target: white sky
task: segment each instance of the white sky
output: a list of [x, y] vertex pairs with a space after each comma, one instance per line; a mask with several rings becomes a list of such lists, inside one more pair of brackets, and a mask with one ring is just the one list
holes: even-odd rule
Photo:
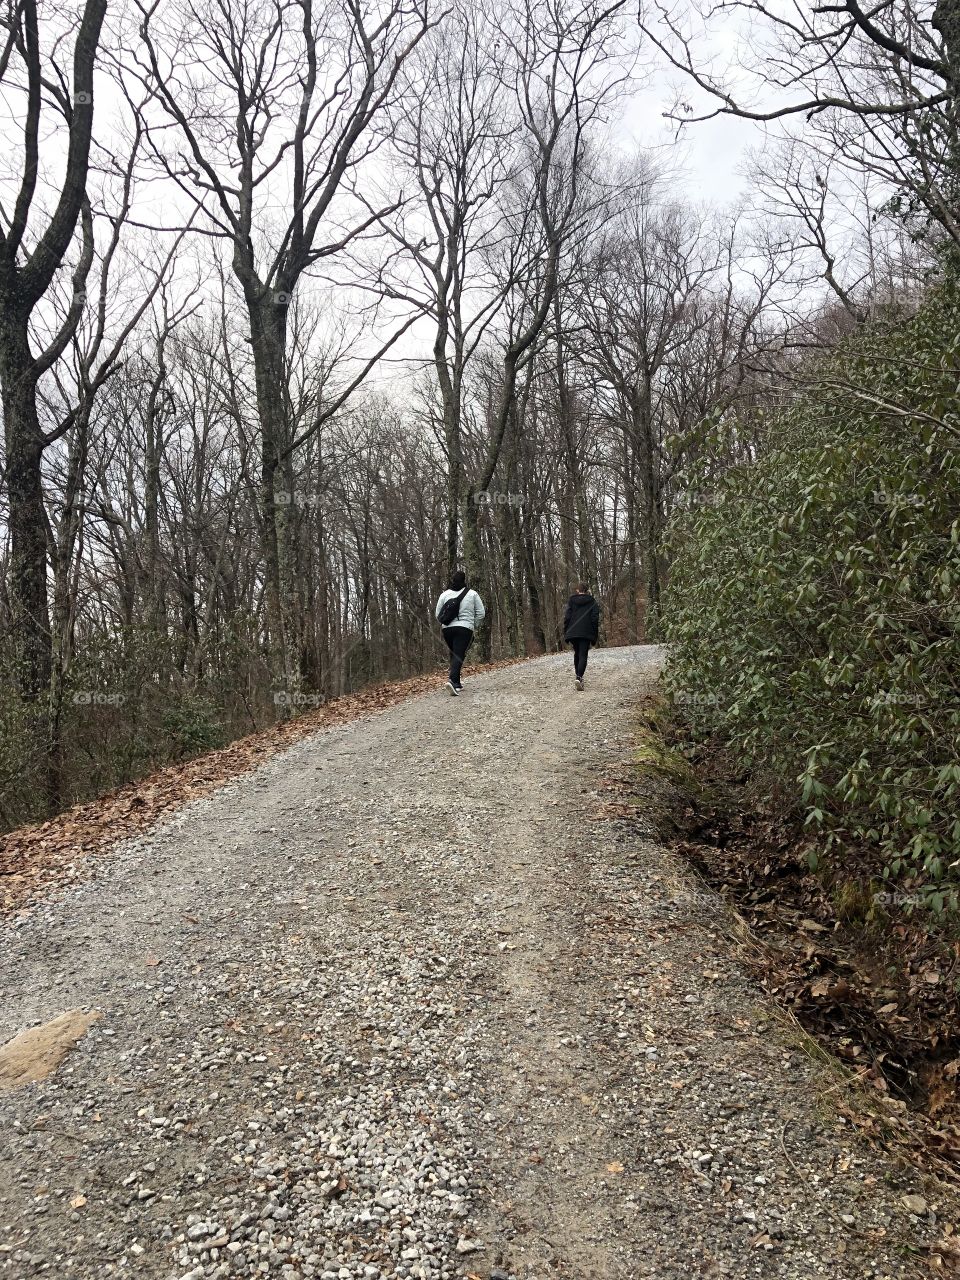
[[663, 118], [663, 113], [672, 105], [673, 97], [669, 84], [665, 80], [638, 91], [625, 106], [620, 131], [624, 139], [642, 147], [663, 148], [664, 160], [677, 167], [677, 176], [688, 197], [695, 201], [723, 206], [736, 203], [746, 189], [747, 180], [741, 172], [748, 148], [760, 146], [764, 135], [762, 127], [756, 123], [729, 116], [719, 116], [711, 120], [685, 125], [678, 139], [676, 123]]
[[[687, 124], [678, 141], [676, 124], [663, 116], [674, 103], [678, 88], [691, 97], [691, 86], [675, 70], [665, 67], [659, 55], [641, 45], [637, 78], [630, 93], [620, 102], [619, 120], [613, 130], [613, 141], [627, 153], [652, 148], [674, 177], [675, 194], [698, 204], [712, 204], [722, 208], [740, 204], [749, 185], [743, 171], [747, 148], [762, 143], [762, 126], [724, 115], [705, 122]], [[388, 385], [402, 376], [399, 361], [429, 354], [426, 331], [421, 324], [402, 339], [372, 381]], [[158, 205], [183, 204], [165, 183], [139, 183], [137, 195], [138, 215], [149, 222]], [[98, 134], [109, 144], [109, 124], [105, 135], [103, 131], [117, 103], [111, 100], [115, 92], [106, 81], [98, 85], [97, 110]], [[198, 259], [204, 257], [188, 242], [181, 247], [182, 262], [177, 276], [196, 276]], [[734, 43], [728, 32], [721, 34], [712, 48], [729, 63], [734, 60]], [[311, 282], [303, 281], [303, 291], [311, 290]]]

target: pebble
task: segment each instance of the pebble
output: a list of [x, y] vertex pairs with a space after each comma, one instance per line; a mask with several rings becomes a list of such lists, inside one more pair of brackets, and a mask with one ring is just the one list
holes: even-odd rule
[[[633, 1280], [687, 1280], [709, 1253], [729, 1280], [764, 1274], [782, 1280], [857, 1280], [902, 1275], [895, 1247], [876, 1242], [928, 1224], [926, 1200], [889, 1190], [881, 1176], [862, 1199], [863, 1176], [886, 1169], [846, 1133], [814, 1120], [818, 1068], [800, 1053], [784, 1066], [783, 1044], [762, 992], [744, 977], [722, 935], [723, 903], [684, 881], [667, 850], [619, 818], [595, 819], [607, 769], [623, 768], [635, 702], [660, 656], [652, 647], [591, 654], [589, 696], [571, 705], [567, 653], [485, 678], [488, 702], [423, 700], [301, 742], [211, 796], [192, 800], [151, 833], [118, 846], [100, 879], [77, 882], [0, 936], [3, 1012], [14, 1021], [49, 998], [44, 973], [65, 979], [55, 1000], [109, 1007], [113, 1037], [78, 1045], [61, 1072], [17, 1096], [0, 1095], [0, 1127], [11, 1172], [0, 1202], [2, 1280], [54, 1276], [97, 1280], [126, 1271], [178, 1280], [506, 1280], [532, 1276], [523, 1249], [541, 1239], [578, 1275], [602, 1265]], [[53, 1168], [84, 1186], [83, 1215], [55, 1211], [36, 1219], [36, 1187], [51, 1185]], [[823, 1202], [857, 1205], [847, 1254], [837, 1254], [838, 1224]], [[566, 1220], [580, 1271], [552, 1233]], [[577, 753], [571, 754], [570, 714], [591, 707], [577, 725]], [[724, 980], [697, 985], [705, 963]], [[446, 729], [457, 726], [454, 769]]]

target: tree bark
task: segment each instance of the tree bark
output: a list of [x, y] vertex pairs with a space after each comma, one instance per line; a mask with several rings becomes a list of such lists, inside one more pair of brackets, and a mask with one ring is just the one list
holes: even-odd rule
[[45, 446], [37, 412], [37, 380], [27, 332], [27, 314], [6, 306], [0, 324], [0, 375], [4, 420], [7, 470], [6, 475], [11, 546], [10, 586], [14, 654], [21, 697], [33, 702], [48, 688], [51, 670], [51, 633], [48, 601], [46, 523], [42, 483], [42, 459]]
[[[64, 348], [80, 317], [76, 299], [56, 341], [39, 359], [32, 354], [29, 341], [30, 317], [49, 287], [68, 250], [84, 205], [93, 115], [93, 72], [107, 0], [87, 0], [75, 41], [73, 63], [73, 97], [69, 111], [69, 132], [64, 180], [53, 214], [24, 261], [22, 253], [39, 171], [39, 152], [45, 75], [42, 64], [36, 0], [24, 0], [10, 20], [19, 24], [18, 42], [26, 77], [26, 110], [23, 120], [24, 169], [8, 225], [0, 231], [0, 382], [4, 415], [11, 550], [10, 587], [15, 658], [21, 697], [33, 702], [48, 689], [51, 671], [51, 638], [47, 581], [47, 541], [41, 467], [45, 444], [36, 407], [39, 378]], [[74, 277], [76, 283], [90, 266], [87, 253]]]

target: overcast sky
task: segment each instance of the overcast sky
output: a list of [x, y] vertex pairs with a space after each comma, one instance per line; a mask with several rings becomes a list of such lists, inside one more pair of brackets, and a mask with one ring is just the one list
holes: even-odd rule
[[689, 197], [695, 200], [725, 205], [736, 201], [746, 187], [746, 180], [741, 171], [748, 148], [762, 145], [764, 131], [756, 123], [726, 116], [687, 125], [676, 142], [676, 125], [662, 116], [672, 103], [672, 95], [668, 84], [655, 84], [637, 92], [625, 106], [620, 132], [625, 142], [629, 140], [642, 147], [651, 146], [661, 148], [681, 169], [680, 177]]
[[[662, 162], [675, 176], [674, 194], [694, 202], [726, 207], [740, 203], [748, 183], [743, 171], [747, 148], [761, 144], [764, 132], [757, 124], [726, 116], [687, 125], [678, 140], [676, 123], [664, 118], [681, 87], [685, 97], [691, 97], [691, 85], [666, 66], [657, 54], [640, 44], [636, 77], [629, 92], [619, 104], [619, 118], [613, 130], [614, 141], [628, 154], [651, 148], [660, 151]], [[171, 204], [182, 203], [166, 183], [141, 183], [138, 189], [138, 216], [145, 221], [168, 221]], [[399, 361], [428, 355], [423, 326], [416, 327], [399, 343], [373, 380], [390, 384], [397, 378]], [[97, 122], [102, 139], [110, 144], [110, 114], [120, 106], [108, 79], [98, 81]], [[181, 248], [182, 267], [178, 273], [183, 280], [195, 276], [196, 247], [188, 241]], [[720, 37], [715, 51], [728, 53], [727, 66], [736, 61], [732, 39]], [[317, 286], [305, 280], [301, 292], [318, 291]], [[698, 110], [705, 104], [694, 99]]]

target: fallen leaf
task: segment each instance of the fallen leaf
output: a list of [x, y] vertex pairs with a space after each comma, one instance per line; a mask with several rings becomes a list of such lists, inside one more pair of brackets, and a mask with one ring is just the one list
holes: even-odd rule
[[150, 967], [157, 967], [161, 962], [157, 956], [151, 952], [148, 952], [145, 960], [145, 964]]
[[606, 1168], [609, 1173], [616, 1174], [624, 1173], [624, 1167], [622, 1163], [618, 1161], [615, 1161], [608, 1164]]
[[949, 1235], [945, 1234], [943, 1238], [930, 1248], [936, 1251], [945, 1254], [948, 1258], [953, 1259], [960, 1257], [960, 1248], [955, 1238]]
[[84, 1207], [87, 1203], [87, 1197], [81, 1194], [78, 1194], [70, 1200], [70, 1208], [77, 1209]]

